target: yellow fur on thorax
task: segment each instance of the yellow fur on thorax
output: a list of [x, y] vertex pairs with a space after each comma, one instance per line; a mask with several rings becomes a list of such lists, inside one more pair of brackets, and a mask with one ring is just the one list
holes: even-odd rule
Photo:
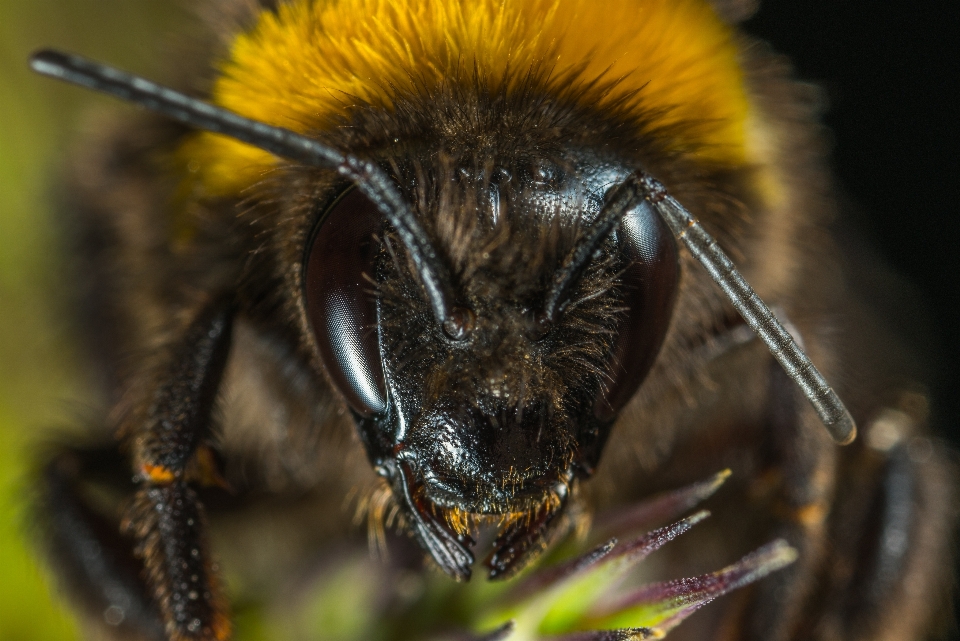
[[[281, 5], [277, 13], [263, 11], [251, 30], [236, 37], [213, 90], [214, 102], [251, 118], [301, 132], [328, 128], [358, 100], [389, 108], [398, 92], [414, 92], [414, 84], [437, 84], [464, 66], [476, 66], [494, 87], [503, 89], [504, 78], [522, 77], [518, 70], [546, 64], [559, 73], [579, 68], [581, 80], [620, 81], [601, 99], [610, 102], [636, 91], [636, 116], [655, 120], [646, 126], [696, 125], [678, 128], [692, 138], [680, 142], [707, 161], [738, 165], [746, 160], [745, 133], [748, 105], [731, 30], [722, 23], [705, 0], [297, 0]], [[221, 136], [206, 133], [186, 145], [184, 153], [208, 194], [234, 195], [259, 178], [277, 160], [270, 154]]]

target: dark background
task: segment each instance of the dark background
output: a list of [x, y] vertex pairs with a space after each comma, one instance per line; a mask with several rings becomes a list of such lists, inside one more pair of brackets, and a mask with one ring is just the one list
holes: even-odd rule
[[[814, 2], [767, 1], [745, 25], [748, 31], [769, 41], [776, 50], [791, 57], [798, 76], [822, 86], [829, 106], [823, 118], [833, 135], [832, 160], [844, 207], [844, 218], [920, 293], [921, 309], [902, 310], [915, 319], [913, 340], [924, 346], [930, 361], [934, 425], [960, 451], [960, 217], [960, 110], [957, 97], [960, 80], [960, 4], [954, 0], [859, 2], [848, 0], [821, 0]], [[949, 638], [960, 639], [956, 622]], [[954, 598], [954, 611], [960, 613], [960, 599]]]
[[898, 272], [914, 283], [927, 307], [916, 314], [929, 320], [927, 343], [933, 367], [934, 416], [942, 433], [960, 446], [960, 408], [958, 367], [960, 356], [960, 264], [960, 112], [956, 97], [960, 71], [960, 4], [954, 1], [888, 2], [865, 3], [846, 0], [788, 2], [768, 0], [746, 24], [748, 31], [769, 41], [779, 51], [792, 58], [798, 77], [818, 83], [824, 90], [828, 107], [823, 120], [833, 133], [832, 159], [840, 192], [846, 204], [844, 215]]

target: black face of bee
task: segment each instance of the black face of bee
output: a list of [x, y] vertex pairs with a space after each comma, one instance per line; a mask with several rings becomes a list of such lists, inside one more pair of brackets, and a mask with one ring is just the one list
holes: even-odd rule
[[454, 278], [455, 306], [449, 323], [439, 324], [432, 313], [416, 268], [377, 208], [357, 190], [349, 187], [325, 207], [307, 249], [305, 280], [307, 309], [326, 370], [351, 407], [372, 463], [401, 496], [420, 541], [446, 571], [458, 576], [469, 575], [469, 534], [447, 527], [463, 514], [528, 514], [525, 525], [502, 535], [490, 564], [493, 576], [511, 572], [533, 551], [564, 504], [572, 480], [592, 474], [617, 413], [631, 397], [652, 365], [669, 323], [678, 277], [677, 248], [662, 220], [645, 200], [624, 217], [552, 310], [547, 309], [554, 277], [602, 208], [607, 192], [630, 174], [628, 168], [578, 154], [559, 163], [512, 163], [475, 170], [467, 166], [425, 171], [422, 166], [398, 167], [397, 182], [408, 185], [416, 208], [442, 244]]

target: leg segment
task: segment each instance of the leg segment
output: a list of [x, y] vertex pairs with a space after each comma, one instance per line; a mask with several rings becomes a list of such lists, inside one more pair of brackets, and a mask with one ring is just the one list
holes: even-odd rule
[[159, 367], [154, 377], [156, 388], [143, 425], [126, 426], [125, 431], [134, 438], [135, 462], [143, 479], [161, 484], [183, 478], [199, 444], [211, 435], [211, 416], [229, 352], [232, 324], [232, 307], [228, 301], [222, 299], [210, 302], [202, 309], [186, 329], [163, 366]]
[[200, 310], [173, 347], [163, 365], [157, 368], [146, 388], [155, 390], [150, 400], [143, 404], [148, 410], [124, 426], [124, 433], [131, 443], [135, 468], [142, 486], [124, 520], [123, 529], [135, 538], [137, 555], [145, 566], [147, 583], [163, 617], [167, 636], [170, 641], [223, 641], [230, 636], [229, 618], [217, 584], [216, 569], [210, 562], [205, 539], [205, 519], [203, 509], [189, 482], [207, 480], [216, 473], [209, 468], [210, 456], [204, 456], [204, 442], [211, 438], [212, 413], [229, 351], [233, 310], [228, 300], [213, 300]]
[[164, 640], [164, 627], [160, 613], [141, 578], [143, 567], [133, 554], [131, 541], [120, 536], [116, 521], [89, 506], [81, 489], [82, 481], [89, 478], [91, 470], [115, 470], [123, 474], [119, 480], [129, 482], [129, 474], [121, 472], [126, 465], [115, 448], [64, 450], [56, 454], [44, 468], [38, 517], [44, 529], [51, 557], [66, 588], [89, 615], [89, 619], [95, 627], [113, 631], [118, 638], [160, 641]]
[[803, 607], [814, 588], [817, 575], [822, 565], [826, 548], [827, 521], [836, 480], [838, 448], [825, 434], [798, 394], [792, 380], [777, 366], [772, 365], [770, 372], [767, 455], [772, 493], [768, 499], [774, 517], [768, 537], [783, 538], [800, 553], [798, 561], [766, 579], [762, 590], [758, 590], [750, 608], [749, 627], [744, 630], [744, 637], [752, 640], [783, 641], [794, 638], [793, 632], [803, 619]]
[[227, 639], [231, 632], [225, 604], [219, 593], [215, 568], [210, 564], [205, 538], [205, 517], [195, 492], [185, 482], [175, 481], [165, 485], [154, 485], [139, 491], [122, 528], [133, 535], [138, 542], [135, 552], [145, 565], [147, 581], [164, 616], [167, 632], [171, 639]]
[[815, 625], [796, 637], [822, 640], [883, 641], [920, 638], [948, 608], [939, 598], [950, 591], [948, 587], [952, 579], [953, 555], [950, 542], [955, 520], [955, 472], [936, 443], [924, 437], [909, 437], [886, 452], [864, 452], [845, 480], [851, 490], [843, 497], [840, 512], [848, 517], [832, 524], [832, 550], [824, 571], [822, 596], [812, 607], [822, 609]]

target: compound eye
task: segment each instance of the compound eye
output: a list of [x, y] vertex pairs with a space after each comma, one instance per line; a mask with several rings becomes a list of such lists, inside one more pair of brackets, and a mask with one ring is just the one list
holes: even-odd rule
[[595, 417], [604, 422], [612, 420], [632, 397], [650, 369], [661, 347], [669, 325], [677, 290], [679, 271], [678, 253], [675, 240], [663, 221], [648, 203], [644, 202], [624, 217], [617, 234], [622, 263], [625, 267], [620, 279], [626, 311], [619, 319], [609, 370], [608, 384], [598, 397], [594, 407]]
[[328, 210], [320, 222], [309, 249], [305, 277], [305, 293], [308, 316], [312, 325], [323, 363], [330, 377], [355, 412], [365, 417], [382, 414], [387, 407], [383, 369], [379, 349], [374, 278], [378, 247], [375, 236], [380, 233], [383, 219], [378, 209], [359, 190], [352, 188], [341, 196]]

